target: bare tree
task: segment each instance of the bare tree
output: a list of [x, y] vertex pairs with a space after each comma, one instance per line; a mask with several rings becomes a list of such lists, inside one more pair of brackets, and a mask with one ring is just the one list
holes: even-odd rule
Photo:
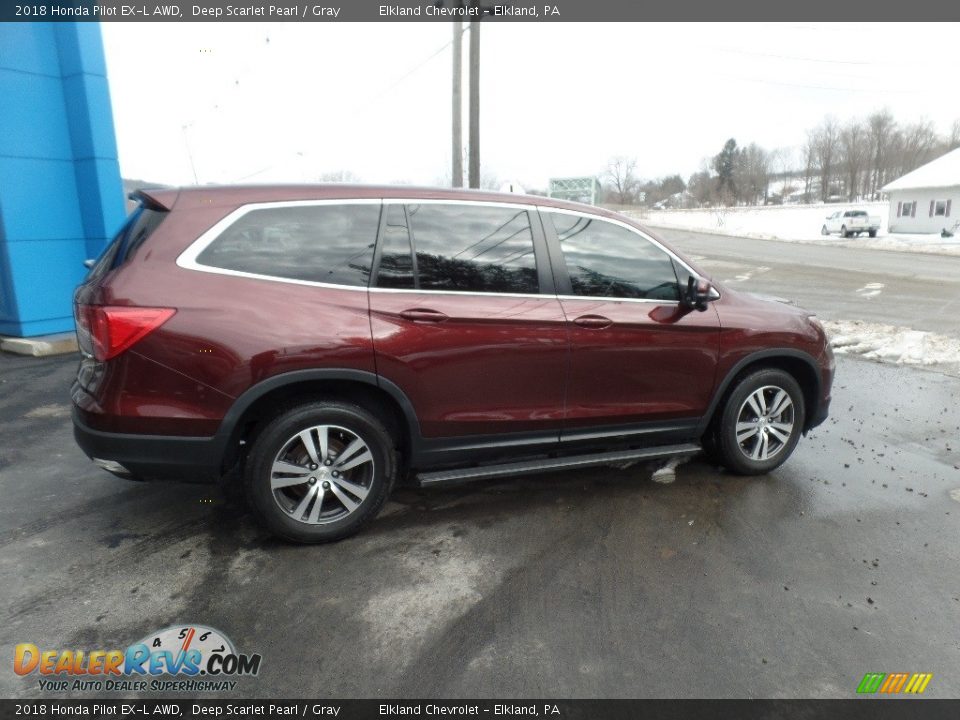
[[687, 183], [687, 189], [694, 199], [698, 206], [702, 206], [710, 202], [713, 196], [715, 189], [715, 180], [709, 171], [705, 169], [691, 175]]
[[611, 159], [604, 175], [609, 184], [609, 200], [617, 204], [626, 205], [635, 204], [639, 182], [636, 176], [636, 160], [622, 156], [618, 156]]
[[876, 198], [879, 188], [888, 180], [888, 167], [890, 152], [891, 137], [895, 131], [895, 122], [889, 110], [885, 109], [872, 113], [867, 119], [868, 134], [871, 149], [870, 160], [872, 165], [870, 191], [871, 197]]
[[946, 145], [946, 150], [949, 151], [960, 147], [960, 117], [953, 122], [949, 135], [948, 135]]
[[735, 187], [740, 199], [750, 204], [765, 204], [768, 195], [770, 162], [769, 153], [755, 143], [751, 143], [747, 147], [741, 148], [736, 157], [735, 166]]
[[852, 202], [859, 196], [861, 174], [869, 154], [869, 141], [868, 132], [862, 123], [858, 120], [852, 120], [840, 131], [839, 138], [840, 159], [845, 178], [848, 200]]
[[814, 161], [819, 172], [821, 201], [826, 201], [830, 194], [830, 190], [836, 169], [836, 164], [839, 146], [839, 127], [835, 118], [828, 116], [814, 132]]
[[940, 140], [929, 119], [904, 127], [901, 134], [901, 140], [899, 150], [898, 174], [901, 175], [911, 171], [931, 160], [936, 153], [940, 144]]
[[804, 160], [804, 202], [808, 202], [812, 196], [812, 183], [816, 167], [816, 153], [817, 137], [815, 131], [809, 130], [807, 133], [807, 139], [802, 149], [802, 153]]

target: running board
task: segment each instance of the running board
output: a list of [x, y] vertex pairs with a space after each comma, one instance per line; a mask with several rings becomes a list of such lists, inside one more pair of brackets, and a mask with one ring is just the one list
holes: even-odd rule
[[523, 475], [560, 470], [597, 466], [625, 461], [660, 458], [681, 455], [693, 455], [702, 449], [698, 444], [689, 443], [683, 444], [622, 451], [598, 453], [527, 461], [421, 473], [416, 475], [419, 486], [459, 483], [482, 479], [505, 476]]

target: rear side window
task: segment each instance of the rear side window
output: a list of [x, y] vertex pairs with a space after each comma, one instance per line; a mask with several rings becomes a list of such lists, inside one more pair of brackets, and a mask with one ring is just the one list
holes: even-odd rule
[[379, 203], [260, 208], [246, 213], [214, 239], [195, 259], [198, 264], [240, 272], [299, 280], [364, 287], [368, 284], [380, 212]]
[[119, 231], [98, 259], [87, 276], [88, 280], [100, 278], [110, 270], [120, 266], [128, 259], [132, 257], [135, 252], [153, 233], [169, 213], [165, 210], [157, 210], [139, 206], [128, 217]]
[[552, 221], [559, 238], [574, 295], [590, 297], [672, 300], [680, 300], [678, 281], [671, 256], [640, 235], [618, 225], [599, 219], [578, 215], [551, 212], [546, 214]]
[[[466, 204], [425, 203], [407, 205], [407, 219], [414, 252], [417, 286], [422, 290], [535, 294], [539, 292], [533, 237], [528, 211], [524, 209]], [[384, 286], [378, 277], [378, 285]]]

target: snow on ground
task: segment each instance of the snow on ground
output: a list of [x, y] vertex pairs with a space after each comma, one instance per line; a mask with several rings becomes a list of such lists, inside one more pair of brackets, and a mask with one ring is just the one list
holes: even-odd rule
[[[942, 238], [936, 234], [887, 234], [889, 206], [886, 201], [854, 204], [828, 204], [674, 210], [627, 212], [649, 226], [691, 230], [718, 234], [815, 244], [937, 254], [960, 255], [960, 233], [952, 238]], [[879, 216], [881, 223], [878, 237], [873, 238], [863, 235], [857, 238], [842, 239], [838, 235], [822, 236], [820, 230], [828, 214], [847, 209], [865, 210], [871, 215]]]
[[890, 363], [928, 366], [933, 365], [948, 365], [960, 363], [960, 340], [944, 335], [895, 326], [857, 321], [832, 321], [824, 320], [823, 324], [836, 354], [860, 355], [865, 358]]

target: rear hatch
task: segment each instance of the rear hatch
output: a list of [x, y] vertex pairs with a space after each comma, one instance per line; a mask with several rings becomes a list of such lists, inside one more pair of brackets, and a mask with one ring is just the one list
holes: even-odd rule
[[177, 195], [168, 191], [154, 192], [137, 191], [129, 196], [139, 203], [101, 254], [92, 264], [88, 273], [74, 295], [74, 312], [78, 342], [82, 357], [78, 377], [80, 385], [86, 388], [95, 379], [97, 366], [122, 352], [171, 317], [175, 311], [168, 308], [144, 308], [104, 304], [101, 288], [113, 272], [129, 261], [169, 214], [169, 206]]

